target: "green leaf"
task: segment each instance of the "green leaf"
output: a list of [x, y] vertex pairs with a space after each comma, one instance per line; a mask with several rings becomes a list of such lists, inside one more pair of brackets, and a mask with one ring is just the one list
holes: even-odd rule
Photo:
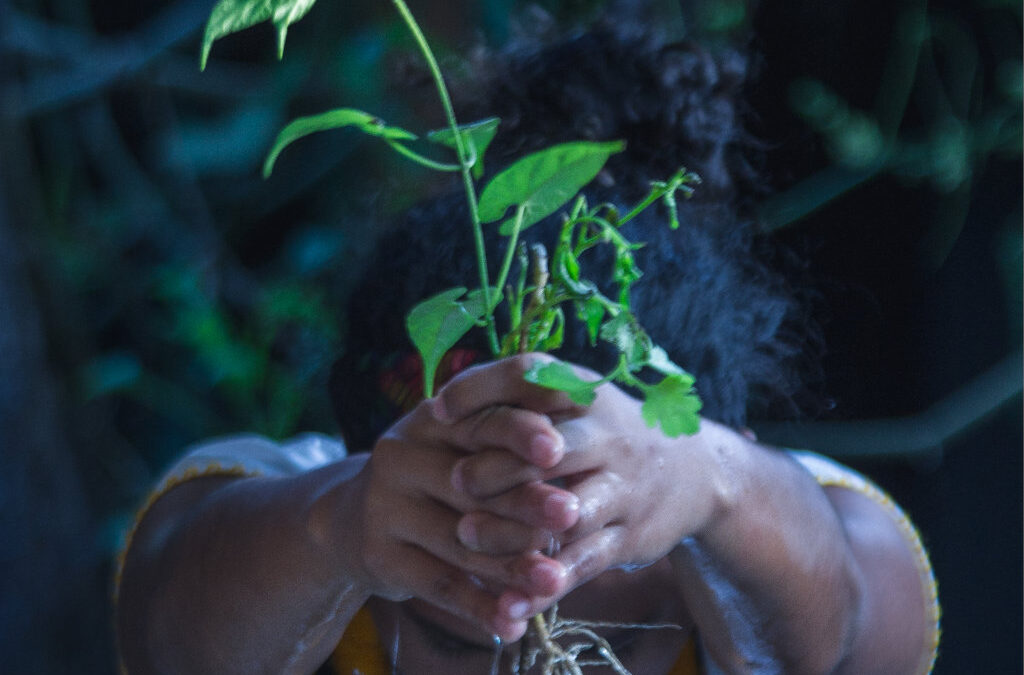
[[[483, 157], [488, 147], [496, 134], [500, 119], [495, 117], [467, 124], [457, 126], [465, 142], [469, 144], [468, 150], [475, 158], [472, 168], [474, 177], [479, 180], [484, 171]], [[432, 142], [454, 149], [456, 146], [454, 134], [449, 126], [435, 131], [428, 132], [426, 138]]]
[[526, 347], [527, 351], [534, 351], [549, 352], [558, 348], [562, 345], [564, 338], [564, 312], [558, 307], [553, 307], [534, 319], [528, 327], [527, 343]]
[[617, 284], [627, 287], [641, 278], [642, 274], [636, 264], [632, 251], [643, 245], [627, 244], [616, 245], [616, 256], [613, 275], [613, 279]]
[[606, 311], [604, 304], [598, 298], [592, 297], [577, 303], [577, 313], [579, 317], [586, 325], [590, 345], [595, 346], [600, 327], [605, 315]]
[[[482, 222], [492, 222], [502, 218], [511, 206], [524, 206], [523, 229], [535, 224], [565, 204], [596, 176], [611, 154], [622, 151], [626, 145], [620, 141], [599, 143], [580, 141], [557, 145], [526, 156], [498, 174], [484, 189], [479, 200], [479, 215]], [[507, 222], [501, 226], [502, 235], [511, 233], [511, 223]]]
[[264, 179], [270, 175], [277, 158], [284, 148], [298, 139], [316, 132], [352, 126], [369, 135], [392, 140], [415, 140], [417, 135], [398, 127], [388, 127], [377, 117], [359, 110], [348, 108], [340, 108], [315, 115], [298, 118], [289, 123], [279, 134], [264, 163], [263, 170]]
[[615, 346], [625, 356], [629, 370], [637, 370], [648, 363], [653, 345], [650, 339], [640, 326], [633, 315], [626, 311], [622, 311], [604, 323], [600, 330], [600, 337]]
[[214, 7], [207, 22], [201, 49], [200, 68], [205, 69], [210, 50], [214, 41], [220, 38], [269, 20], [277, 27], [278, 58], [282, 58], [288, 26], [302, 18], [313, 6], [316, 0], [220, 0]]
[[554, 263], [551, 271], [554, 278], [560, 283], [564, 285], [567, 290], [581, 298], [595, 295], [598, 291], [596, 284], [588, 280], [580, 280], [580, 267], [579, 262], [575, 255], [566, 247], [559, 246], [556, 250]]
[[564, 341], [565, 321], [564, 313], [561, 308], [554, 308], [554, 326], [548, 331], [548, 335], [539, 346], [540, 351], [549, 352], [556, 350], [561, 347]]
[[591, 382], [581, 379], [569, 364], [559, 361], [553, 361], [545, 363], [535, 363], [524, 375], [524, 379], [532, 383], [548, 388], [566, 392], [572, 401], [580, 405], [590, 405], [596, 398], [595, 389], [601, 382]]
[[660, 426], [663, 432], [668, 436], [674, 438], [684, 434], [693, 435], [699, 430], [700, 421], [699, 412], [702, 406], [702, 402], [692, 389], [693, 377], [680, 375], [669, 375], [657, 384], [645, 389], [645, 398], [641, 410], [644, 421], [650, 427]]
[[[417, 304], [406, 317], [407, 332], [422, 357], [424, 380], [424, 397], [433, 396], [433, 385], [437, 367], [446, 352], [483, 318], [487, 310], [482, 291], [478, 290], [471, 292], [462, 303], [457, 301], [466, 293], [466, 287], [457, 287], [443, 292]], [[492, 289], [492, 294], [497, 293], [497, 289]]]
[[664, 349], [658, 346], [654, 346], [650, 351], [648, 361], [646, 365], [659, 372], [665, 375], [678, 375], [683, 376], [689, 379], [691, 385], [693, 384], [694, 378], [670, 359]]

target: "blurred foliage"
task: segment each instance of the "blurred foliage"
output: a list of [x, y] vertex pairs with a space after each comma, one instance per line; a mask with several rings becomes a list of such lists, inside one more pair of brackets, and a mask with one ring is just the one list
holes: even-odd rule
[[796, 198], [793, 193], [780, 196], [766, 208], [766, 216], [777, 226], [796, 220], [879, 173], [894, 174], [909, 183], [923, 183], [932, 189], [941, 205], [923, 254], [929, 267], [938, 267], [956, 240], [964, 222], [972, 185], [990, 158], [1020, 158], [1022, 145], [1022, 63], [1020, 49], [1021, 3], [994, 1], [978, 3], [974, 25], [946, 9], [935, 9], [922, 2], [900, 2], [886, 63], [878, 87], [873, 109], [859, 109], [821, 80], [805, 76], [795, 79], [788, 90], [792, 107], [821, 137], [833, 165]]
[[[3, 161], [10, 185], [19, 192], [18, 214], [46, 306], [52, 359], [66, 375], [71, 407], [90, 419], [86, 441], [104, 455], [93, 477], [113, 492], [106, 505], [120, 515], [183, 445], [207, 436], [249, 430], [280, 438], [302, 430], [336, 431], [323, 390], [327, 369], [343, 345], [345, 292], [374, 233], [366, 224], [400, 210], [437, 187], [430, 177], [350, 133], [323, 134], [301, 151], [284, 155], [269, 181], [259, 179], [259, 165], [277, 130], [293, 117], [344, 104], [379, 111], [392, 123], [418, 129], [436, 127], [440, 112], [423, 108], [410, 85], [409, 40], [386, 2], [318, 3], [308, 18], [290, 27], [288, 56], [276, 62], [273, 29], [265, 25], [219, 41], [203, 74], [198, 69], [199, 42], [210, 1], [182, 0], [140, 4], [29, 0], [0, 0], [4, 127], [23, 139]], [[939, 264], [964, 223], [963, 203], [989, 157], [1021, 155], [1020, 3], [976, 0], [973, 10], [981, 19], [970, 26], [922, 4], [904, 3], [874, 107], [863, 107], [815, 76], [793, 76], [788, 92], [793, 110], [821, 137], [832, 164], [766, 204], [767, 220], [781, 228], [884, 172], [929, 187], [944, 205], [927, 244], [933, 264]], [[753, 23], [754, 5], [743, 0], [693, 0], [681, 14], [678, 2], [542, 0], [553, 22], [582, 24], [608, 10], [668, 27], [668, 32], [713, 43], [739, 40]], [[527, 3], [493, 0], [481, 3], [436, 3], [414, 8], [447, 64], [477, 41], [500, 41], [514, 31]], [[1011, 304], [1020, 313], [1020, 227], [1008, 227], [1002, 255]]]

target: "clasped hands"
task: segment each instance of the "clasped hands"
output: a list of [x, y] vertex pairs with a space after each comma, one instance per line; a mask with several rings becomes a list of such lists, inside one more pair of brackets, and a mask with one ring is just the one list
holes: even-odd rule
[[587, 408], [572, 403], [566, 394], [527, 383], [522, 375], [540, 355], [529, 354], [484, 364], [464, 371], [395, 424], [378, 441], [361, 475], [358, 552], [362, 576], [373, 593], [396, 601], [416, 596], [510, 641], [521, 637], [531, 616], [549, 607], [572, 589], [612, 567], [652, 562], [666, 555], [682, 538], [697, 533], [714, 519], [711, 467], [700, 436], [671, 439], [643, 424], [638, 402], [611, 384], [600, 386], [596, 401]]

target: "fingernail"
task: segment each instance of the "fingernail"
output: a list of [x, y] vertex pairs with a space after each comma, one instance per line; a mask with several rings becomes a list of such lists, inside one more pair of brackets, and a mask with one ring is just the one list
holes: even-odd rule
[[530, 448], [530, 458], [533, 463], [544, 468], [549, 468], [555, 464], [563, 446], [564, 442], [560, 435], [553, 437], [551, 435], [542, 433], [536, 435], [531, 439]]
[[473, 551], [479, 551], [479, 544], [477, 532], [475, 526], [469, 518], [464, 517], [459, 520], [457, 527], [457, 536], [460, 542], [467, 548]]
[[440, 395], [436, 395], [425, 402], [429, 409], [433, 418], [438, 422], [446, 425], [452, 421]]
[[534, 564], [529, 572], [529, 579], [532, 584], [546, 589], [558, 581], [565, 574], [565, 570], [561, 565], [546, 563]]
[[508, 602], [506, 609], [506, 615], [513, 620], [520, 620], [526, 618], [530, 609], [529, 602], [524, 599], [516, 599]]
[[543, 509], [545, 517], [555, 519], [560, 519], [579, 510], [579, 500], [577, 496], [570, 493], [559, 492], [548, 495], [544, 502]]

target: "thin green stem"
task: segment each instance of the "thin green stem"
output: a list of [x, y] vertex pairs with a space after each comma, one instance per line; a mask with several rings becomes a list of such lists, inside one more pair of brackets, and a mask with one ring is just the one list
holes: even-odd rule
[[[521, 205], [517, 207], [513, 223], [513, 228], [510, 235], [501, 269], [500, 269], [498, 278], [495, 284], [496, 288], [503, 288], [506, 282], [511, 266], [512, 261], [515, 256], [519, 237], [525, 212], [525, 207]], [[488, 305], [488, 314], [492, 313], [495, 308]]]
[[691, 182], [699, 182], [698, 178], [684, 169], [680, 169], [668, 182], [656, 182], [652, 184], [652, 189], [645, 199], [637, 205], [628, 213], [617, 221], [617, 226], [620, 227], [637, 216], [655, 201], [680, 189], [689, 190], [687, 184]]
[[450, 97], [438, 64], [418, 24], [403, 0], [392, 1], [414, 38], [429, 68], [440, 98], [448, 124], [452, 131], [456, 153], [460, 164], [471, 222], [478, 265], [481, 288], [486, 306], [490, 309], [485, 319], [487, 323], [487, 332], [492, 352], [497, 355], [500, 350], [493, 315], [491, 294], [482, 226], [479, 216], [476, 193], [471, 172], [471, 165], [467, 163], [468, 154], [454, 112]]
[[391, 148], [402, 155], [416, 163], [428, 168], [445, 172], [455, 172], [461, 170], [461, 166], [454, 164], [441, 163], [426, 157], [391, 139], [384, 139]]
[[631, 211], [617, 221], [617, 225], [620, 227], [627, 222], [633, 219], [659, 198], [664, 195], [668, 188], [668, 185], [655, 185], [645, 199], [634, 207]]
[[647, 392], [651, 390], [652, 386], [641, 380], [632, 373], [625, 355], [620, 355], [619, 361], [615, 369], [605, 377], [609, 380], [613, 379], [627, 386], [633, 387], [643, 392], [645, 398]]

